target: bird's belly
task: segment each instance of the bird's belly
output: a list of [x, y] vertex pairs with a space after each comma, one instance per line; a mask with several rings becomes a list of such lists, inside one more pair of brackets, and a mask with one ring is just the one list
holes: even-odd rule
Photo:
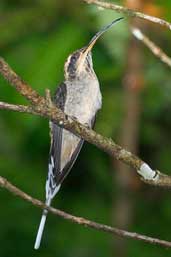
[[71, 88], [69, 93], [67, 89], [67, 97], [65, 107], [65, 113], [76, 118], [80, 123], [85, 124], [91, 126], [91, 122], [94, 117], [96, 113], [101, 107], [101, 94], [99, 89], [99, 85], [97, 83], [97, 85], [86, 87], [84, 88], [83, 86], [76, 90], [77, 89], [73, 90], [73, 92]]
[[[92, 120], [94, 117], [96, 113], [101, 107], [101, 95], [98, 82], [96, 80], [94, 84], [90, 83], [79, 85], [80, 86], [76, 85], [74, 87], [70, 85], [68, 85], [67, 90], [67, 94], [64, 111], [67, 114], [76, 118], [80, 123], [85, 124], [91, 127], [92, 125]], [[68, 131], [64, 129], [63, 130], [62, 142], [61, 153], [61, 170], [62, 170], [71, 158], [78, 145], [80, 141], [80, 137], [79, 137]]]

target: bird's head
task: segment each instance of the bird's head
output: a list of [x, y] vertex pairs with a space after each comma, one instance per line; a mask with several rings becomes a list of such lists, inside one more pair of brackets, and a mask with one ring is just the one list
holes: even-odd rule
[[93, 36], [93, 37], [88, 44], [88, 45], [76, 51], [70, 55], [69, 56], [66, 62], [64, 67], [64, 71], [65, 79], [68, 80], [73, 80], [80, 77], [88, 72], [92, 73], [91, 72], [93, 71], [93, 67], [91, 51], [98, 38], [111, 27], [116, 23], [122, 19], [124, 18], [118, 18], [108, 25], [103, 28]]

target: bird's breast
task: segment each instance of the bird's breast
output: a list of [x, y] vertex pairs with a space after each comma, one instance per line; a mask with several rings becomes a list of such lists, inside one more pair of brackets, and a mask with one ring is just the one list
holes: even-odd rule
[[101, 94], [98, 80], [95, 78], [92, 80], [87, 80], [71, 82], [66, 82], [67, 90], [65, 106], [64, 110], [67, 115], [73, 116], [78, 119], [78, 121], [82, 123], [83, 124], [87, 124], [91, 127], [91, 121], [93, 117], [94, 117], [96, 113], [101, 107], [102, 102], [102, 98]]

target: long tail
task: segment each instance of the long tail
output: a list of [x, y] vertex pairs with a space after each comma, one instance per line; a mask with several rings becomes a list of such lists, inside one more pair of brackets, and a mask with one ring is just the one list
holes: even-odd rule
[[[48, 212], [47, 210], [43, 210], [43, 212], [40, 223], [36, 239], [34, 247], [34, 249], [38, 249], [40, 246], [41, 241], [44, 228], [46, 220], [46, 219]], [[52, 199], [50, 198], [46, 201], [46, 205], [50, 206], [51, 202]]]

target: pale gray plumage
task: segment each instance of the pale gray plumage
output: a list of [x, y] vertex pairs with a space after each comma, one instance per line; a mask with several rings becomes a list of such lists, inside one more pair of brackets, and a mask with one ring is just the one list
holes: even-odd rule
[[[91, 50], [97, 39], [108, 29], [115, 23], [121, 19], [121, 17], [105, 27], [95, 35], [87, 46], [74, 52], [73, 54], [69, 56], [65, 64], [64, 69], [65, 80], [58, 88], [54, 98], [55, 105], [68, 115], [77, 119], [81, 123], [91, 128], [94, 124], [96, 113], [101, 108], [102, 100], [98, 79], [93, 69]], [[51, 139], [51, 143], [49, 159], [49, 167], [46, 185], [46, 204], [50, 207], [51, 201], [59, 190], [62, 182], [69, 172], [73, 165], [80, 151], [83, 144], [83, 139], [51, 122], [50, 121]], [[39, 248], [48, 210], [44, 210], [40, 224], [35, 244], [35, 249]]]

